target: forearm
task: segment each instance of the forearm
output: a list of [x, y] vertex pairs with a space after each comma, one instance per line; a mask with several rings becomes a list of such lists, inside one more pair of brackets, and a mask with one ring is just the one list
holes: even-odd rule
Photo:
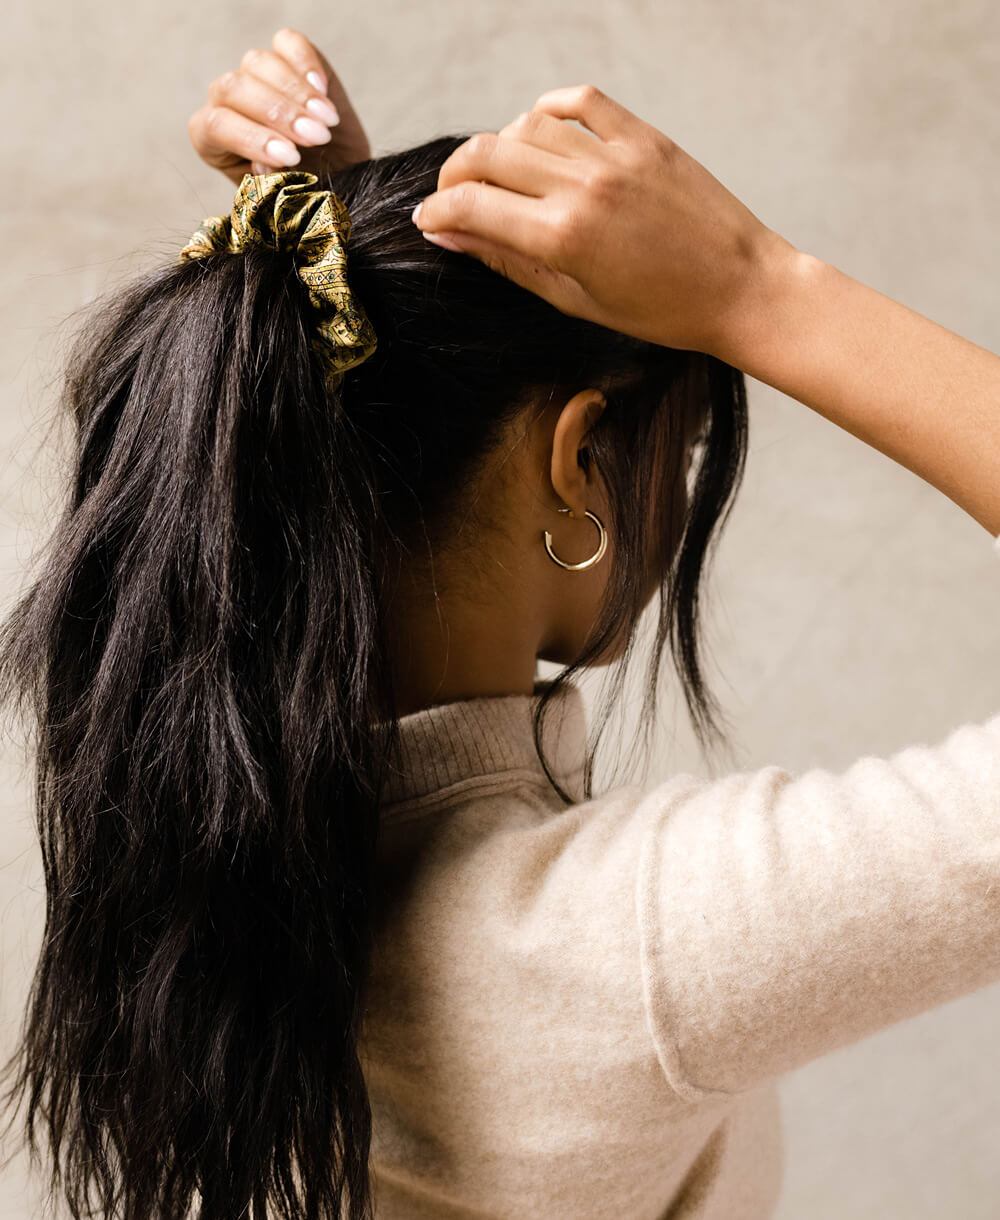
[[737, 317], [727, 321], [725, 339], [715, 344], [711, 353], [801, 402], [926, 480], [955, 502], [992, 534], [1000, 534], [1000, 358], [818, 259], [798, 251], [778, 237], [741, 300]]

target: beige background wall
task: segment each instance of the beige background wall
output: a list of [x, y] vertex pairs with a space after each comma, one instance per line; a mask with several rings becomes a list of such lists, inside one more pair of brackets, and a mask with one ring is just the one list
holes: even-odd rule
[[[377, 154], [451, 130], [497, 129], [555, 85], [593, 82], [670, 134], [787, 239], [991, 350], [1000, 351], [1000, 10], [988, 0], [830, 0], [826, 2], [629, 0], [306, 3], [57, 2], [6, 7], [2, 45], [3, 280], [0, 298], [0, 584], [4, 608], [17, 590], [59, 484], [59, 448], [43, 440], [61, 349], [56, 323], [113, 277], [173, 255], [204, 215], [229, 210], [233, 187], [196, 160], [185, 124], [212, 80], [287, 23], [305, 31], [331, 58], [366, 121]], [[995, 714], [1000, 696], [1000, 568], [981, 527], [928, 485], [787, 397], [751, 380], [751, 450], [746, 482], [718, 554], [708, 611], [714, 681], [733, 723], [734, 767], [846, 765], [856, 757], [941, 738], [958, 723]], [[810, 1065], [783, 1081], [788, 1164], [779, 1220], [994, 1218], [1000, 1208], [1000, 1058], [996, 1046], [1000, 987], [993, 987]], [[29, 804], [30, 774], [8, 745], [0, 779], [0, 1052], [9, 1051], [40, 933], [41, 879]], [[678, 707], [666, 705], [649, 782], [702, 766]], [[22, 1158], [0, 1175], [0, 1218], [33, 1214]]]

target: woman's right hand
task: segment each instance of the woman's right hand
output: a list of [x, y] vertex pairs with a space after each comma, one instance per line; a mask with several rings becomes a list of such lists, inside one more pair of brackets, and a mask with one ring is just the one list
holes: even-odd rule
[[[437, 191], [424, 200], [414, 221], [425, 234], [442, 233], [460, 248], [565, 312], [648, 341], [728, 357], [746, 311], [765, 302], [768, 283], [777, 263], [798, 251], [770, 229], [681, 147], [592, 85], [551, 90], [499, 133], [478, 132], [452, 153], [439, 170]], [[577, 119], [588, 131], [561, 120]]]

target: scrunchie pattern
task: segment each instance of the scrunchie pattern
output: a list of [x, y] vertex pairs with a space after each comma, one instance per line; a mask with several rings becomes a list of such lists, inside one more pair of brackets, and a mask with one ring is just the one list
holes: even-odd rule
[[377, 341], [373, 327], [359, 303], [353, 298], [348, 284], [346, 248], [352, 228], [349, 212], [342, 200], [331, 191], [313, 189], [319, 178], [300, 170], [261, 175], [245, 174], [237, 191], [230, 216], [206, 217], [180, 253], [180, 262], [219, 253], [238, 253], [254, 246], [298, 253], [297, 275], [309, 290], [309, 298], [318, 318], [315, 348], [328, 367], [330, 388], [339, 388], [345, 371], [365, 361], [376, 349]]

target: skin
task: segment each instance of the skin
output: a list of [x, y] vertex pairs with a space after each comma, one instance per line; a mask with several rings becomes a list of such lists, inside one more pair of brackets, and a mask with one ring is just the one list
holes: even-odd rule
[[[584, 387], [561, 405], [557, 404], [529, 425], [523, 417], [498, 448], [483, 477], [476, 479], [476, 513], [461, 513], [449, 531], [446, 552], [413, 560], [400, 571], [388, 611], [390, 650], [401, 715], [438, 703], [485, 695], [532, 692], [537, 659], [568, 665], [581, 653], [597, 617], [616, 555], [606, 489], [593, 461], [585, 471], [577, 458], [606, 403], [599, 389]], [[344, 88], [328, 59], [304, 34], [288, 27], [276, 31], [270, 47], [249, 49], [238, 66], [210, 83], [207, 102], [190, 117], [188, 132], [200, 158], [238, 185], [244, 174], [289, 166], [318, 173], [348, 165], [372, 155], [368, 137]], [[554, 552], [568, 563], [580, 562], [595, 552], [599, 534], [583, 510], [595, 512], [608, 529], [608, 548], [593, 568], [571, 573], [551, 561], [543, 547], [543, 531], [550, 530]], [[336, 120], [325, 137], [303, 140], [294, 127], [296, 119], [317, 116], [310, 104], [318, 95], [332, 102]], [[295, 161], [282, 163], [269, 156], [266, 144], [276, 136], [296, 146]], [[652, 554], [647, 559], [646, 603], [660, 586], [662, 563]], [[614, 661], [626, 643], [623, 636], [597, 660], [600, 665]], [[572, 138], [588, 150], [583, 132]], [[570, 507], [575, 516], [556, 511]]]
[[[209, 84], [206, 103], [192, 114], [187, 125], [190, 139], [200, 158], [238, 186], [246, 173], [265, 173], [290, 168], [319, 175], [370, 158], [370, 140], [341, 81], [326, 56], [301, 32], [286, 26], [275, 33], [269, 48], [251, 48], [244, 54], [238, 68], [226, 71]], [[283, 143], [290, 155], [284, 158], [274, 155], [273, 139]], [[307, 120], [304, 131], [299, 120]]]
[[[474, 518], [503, 524], [481, 537], [482, 529], [454, 522], [455, 548], [433, 558], [434, 583], [422, 561], [409, 563], [401, 570], [399, 586], [388, 605], [390, 653], [401, 715], [438, 703], [488, 695], [532, 693], [537, 657], [562, 662], [581, 649], [603, 593], [615, 551], [611, 536], [603, 560], [582, 572], [569, 572], [550, 561], [541, 542], [545, 528], [552, 532], [554, 552], [567, 562], [581, 562], [596, 550], [597, 530], [582, 514], [587, 507], [607, 523], [607, 501], [604, 485], [592, 462], [588, 473], [576, 461], [589, 427], [602, 412], [602, 397], [595, 389], [583, 389], [556, 411], [549, 411], [532, 426], [520, 424], [496, 451], [481, 486], [479, 511]], [[472, 565], [468, 558], [484, 546], [491, 562]], [[579, 521], [555, 510], [569, 506]]]
[[[388, 603], [390, 658], [397, 687], [400, 716], [437, 704], [474, 697], [533, 692], [537, 659], [568, 665], [581, 653], [597, 617], [616, 556], [606, 486], [593, 461], [586, 471], [577, 459], [607, 402], [598, 389], [585, 388], [530, 423], [522, 415], [497, 449], [483, 479], [477, 479], [477, 514], [460, 513], [452, 528], [447, 553], [433, 555], [433, 583], [424, 563], [408, 562]], [[555, 554], [570, 564], [586, 560], [597, 548], [598, 532], [583, 510], [595, 512], [609, 530], [605, 556], [591, 568], [572, 573], [553, 563], [543, 547], [543, 532], [549, 529]], [[645, 605], [660, 585], [661, 563], [649, 554]], [[618, 657], [626, 641], [623, 634], [598, 660], [604, 666]], [[474, 525], [477, 518], [493, 524], [493, 528]], [[557, 509], [571, 507], [573, 518]], [[678, 479], [678, 494], [687, 487]]]
[[[996, 536], [1000, 530], [1000, 358], [803, 252], [770, 229], [678, 144], [590, 84], [549, 91], [499, 132], [477, 132], [443, 162], [436, 190], [414, 211], [414, 223], [428, 240], [465, 252], [568, 314], [665, 346], [708, 353], [797, 400], [923, 478]], [[574, 562], [592, 553], [596, 535], [591, 523], [556, 514], [560, 506], [603, 512], [608, 507], [599, 475], [584, 473], [575, 462], [594, 392], [584, 389], [503, 455], [510, 478], [485, 484], [479, 505], [501, 528], [478, 537], [456, 524], [459, 546], [436, 558], [433, 581], [416, 569], [400, 574], [401, 595], [393, 599], [392, 647], [407, 710], [482, 694], [531, 692], [535, 657], [566, 663], [583, 647], [614, 560], [613, 537], [602, 563], [583, 573], [566, 572], [548, 559], [540, 543], [544, 528], [552, 532], [557, 555]], [[318, 69], [341, 115], [344, 133], [311, 155], [348, 161], [365, 140], [359, 124], [345, 122], [350, 104], [330, 66], [301, 34], [285, 30], [276, 35], [272, 53], [251, 52], [240, 73], [228, 73], [190, 125], [192, 141], [204, 160], [229, 173], [261, 159], [268, 136], [289, 133], [288, 119], [309, 101], [306, 73]], [[649, 597], [657, 586], [657, 563], [649, 560]]]
[[802, 403], [932, 484], [996, 537], [1000, 524], [1000, 358], [796, 247], [768, 227], [679, 145], [591, 84], [550, 91], [499, 133], [477, 132], [442, 163], [437, 189], [414, 210], [414, 222], [430, 240], [447, 241], [572, 315], [665, 346], [706, 352]]

